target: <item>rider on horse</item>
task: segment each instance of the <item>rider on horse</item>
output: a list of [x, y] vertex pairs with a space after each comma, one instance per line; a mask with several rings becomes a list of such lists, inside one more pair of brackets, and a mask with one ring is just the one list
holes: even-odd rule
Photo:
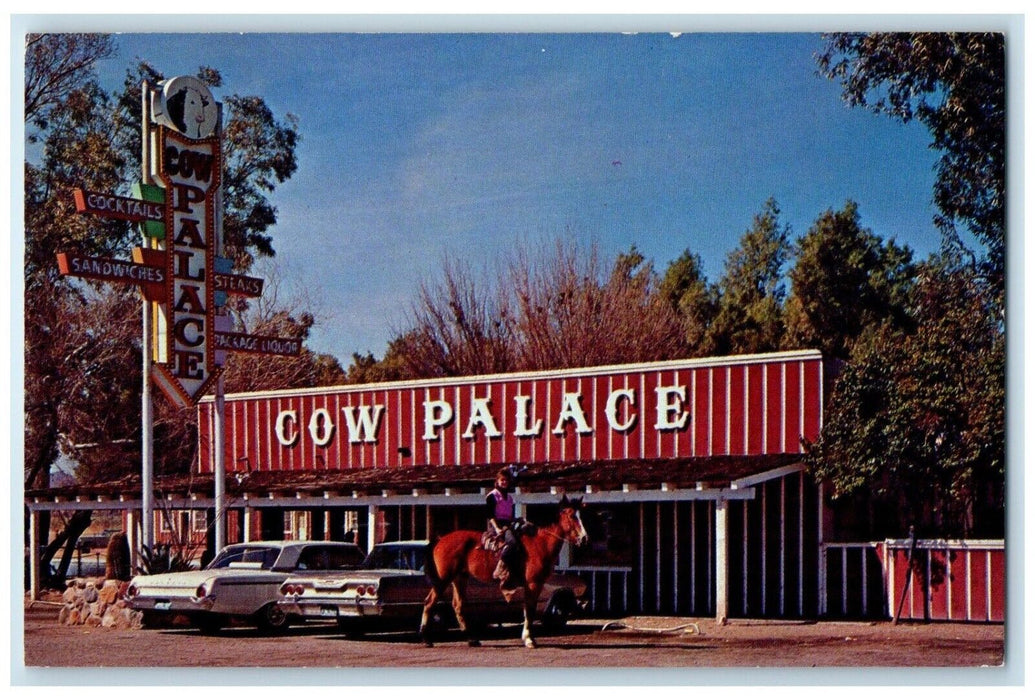
[[492, 578], [501, 580], [501, 590], [512, 591], [524, 585], [522, 573], [521, 550], [518, 537], [526, 521], [515, 517], [515, 504], [510, 492], [519, 473], [526, 469], [510, 465], [496, 473], [495, 488], [486, 496], [486, 511], [488, 519], [488, 534], [497, 540], [501, 538], [503, 543], [498, 564]]

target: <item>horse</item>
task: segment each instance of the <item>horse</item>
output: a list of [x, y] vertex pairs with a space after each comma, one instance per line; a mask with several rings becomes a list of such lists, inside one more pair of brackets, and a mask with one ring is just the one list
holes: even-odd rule
[[[451, 585], [453, 589], [453, 609], [461, 632], [467, 635], [470, 647], [480, 645], [465, 621], [463, 611], [467, 581], [471, 577], [486, 583], [495, 583], [492, 577], [498, 555], [485, 549], [482, 543], [483, 532], [472, 530], [457, 530], [446, 535], [429, 545], [425, 570], [432, 586], [425, 600], [419, 633], [426, 646], [432, 646], [428, 624], [432, 609]], [[524, 617], [522, 640], [526, 647], [535, 649], [536, 643], [531, 630], [538, 600], [545, 582], [550, 575], [565, 541], [578, 546], [588, 542], [588, 536], [579, 514], [583, 506], [581, 498], [569, 501], [565, 494], [559, 504], [557, 520], [553, 524], [531, 528], [519, 536], [525, 566], [522, 604]]]

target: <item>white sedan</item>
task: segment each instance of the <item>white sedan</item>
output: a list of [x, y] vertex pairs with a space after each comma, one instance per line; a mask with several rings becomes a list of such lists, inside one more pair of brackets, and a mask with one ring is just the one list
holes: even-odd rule
[[131, 581], [125, 596], [130, 607], [144, 612], [145, 623], [184, 614], [194, 626], [208, 632], [215, 631], [232, 622], [242, 620], [268, 633], [285, 630], [293, 620], [276, 604], [280, 585], [292, 574], [315, 571], [326, 573], [354, 569], [362, 563], [364, 554], [356, 544], [320, 541], [263, 541], [229, 545], [202, 570], [136, 576]]

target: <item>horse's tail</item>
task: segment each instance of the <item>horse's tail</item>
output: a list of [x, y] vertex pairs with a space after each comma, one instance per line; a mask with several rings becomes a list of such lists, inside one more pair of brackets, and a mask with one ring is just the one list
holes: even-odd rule
[[441, 580], [434, 557], [434, 550], [438, 540], [438, 536], [432, 535], [429, 539], [429, 543], [425, 549], [424, 570], [425, 576], [434, 588], [438, 589], [441, 585]]

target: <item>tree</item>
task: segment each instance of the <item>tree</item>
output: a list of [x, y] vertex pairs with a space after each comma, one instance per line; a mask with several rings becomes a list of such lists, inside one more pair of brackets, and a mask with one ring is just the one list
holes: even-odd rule
[[262, 296], [249, 305], [239, 304], [237, 331], [256, 335], [299, 340], [303, 345], [299, 356], [229, 353], [224, 369], [224, 384], [226, 393], [336, 385], [345, 383], [346, 376], [338, 361], [332, 356], [314, 352], [303, 346], [317, 320], [305, 300], [282, 301], [280, 293], [280, 282], [274, 273], [267, 277]]
[[[99, 256], [127, 258], [139, 235], [125, 221], [76, 215], [72, 199], [73, 187], [127, 194], [131, 183], [139, 178], [140, 130], [140, 80], [163, 77], [147, 64], [138, 65], [119, 94], [110, 95], [100, 88], [92, 71], [97, 62], [115, 55], [115, 38], [102, 35], [55, 34], [30, 36], [27, 41], [25, 94], [28, 141], [42, 144], [39, 161], [25, 163], [25, 486], [46, 487], [50, 468], [62, 451], [78, 463], [82, 479], [104, 478], [139, 465], [140, 357], [140, 303], [134, 290], [59, 276], [54, 254], [63, 251]], [[230, 195], [225, 218], [232, 229], [232, 253], [238, 270], [245, 273], [256, 255], [273, 255], [268, 231], [275, 221], [275, 210], [267, 201], [275, 186], [294, 172], [297, 133], [292, 125], [278, 124], [260, 98], [230, 96], [225, 125], [230, 134], [225, 178]], [[157, 400], [155, 434], [156, 473], [188, 470], [193, 461], [196, 444], [193, 411], [187, 412]], [[219, 72], [203, 68], [198, 75], [212, 85], [220, 84]]]
[[403, 336], [389, 342], [384, 358], [380, 360], [376, 359], [372, 353], [361, 354], [353, 353], [353, 359], [346, 373], [346, 384], [362, 384], [384, 382], [410, 379], [416, 377], [408, 366], [404, 355], [407, 339]]
[[617, 257], [609, 270], [602, 269], [596, 250], [582, 251], [575, 244], [558, 241], [552, 249], [543, 246], [537, 258], [521, 250], [509, 267], [507, 293], [515, 342], [516, 370], [539, 370], [661, 360], [677, 356], [682, 348], [679, 320], [674, 311], [657, 292], [658, 278], [651, 263], [634, 247]]
[[592, 366], [628, 362], [660, 360], [679, 356], [683, 346], [679, 320], [673, 307], [657, 292], [658, 280], [652, 266], [635, 248], [617, 257], [609, 272], [602, 269], [595, 251], [584, 254], [574, 244], [557, 242], [553, 248], [541, 247], [535, 255], [520, 248], [494, 281], [475, 282], [468, 268], [456, 260], [447, 260], [439, 285], [423, 284], [407, 329], [393, 340], [384, 363], [361, 359], [350, 368], [350, 377], [367, 379], [382, 376], [408, 378], [463, 375]]
[[33, 35], [27, 39], [25, 96], [27, 121], [34, 129], [27, 134], [29, 140], [44, 143], [42, 164], [25, 163], [24, 271], [25, 301], [25, 485], [47, 486], [50, 468], [59, 455], [62, 440], [68, 444], [95, 442], [90, 439], [79, 439], [62, 424], [61, 408], [83, 396], [74, 386], [94, 361], [89, 355], [100, 337], [75, 318], [86, 311], [92, 287], [59, 277], [54, 252], [70, 250], [92, 255], [110, 255], [124, 249], [131, 235], [126, 223], [75, 216], [70, 189], [77, 186], [104, 191], [117, 187], [126, 161], [112, 146], [115, 129], [102, 118], [111, 103], [92, 77], [93, 64], [111, 53], [110, 41], [87, 35]]
[[415, 377], [434, 377], [497, 373], [510, 370], [513, 365], [506, 314], [486, 281], [477, 282], [469, 266], [455, 259], [446, 259], [443, 264], [441, 281], [437, 283], [423, 282], [420, 287], [417, 300], [412, 304], [408, 330], [394, 340], [394, 344], [409, 374]]
[[[52, 112], [59, 108], [69, 94], [81, 88], [83, 77], [90, 74], [98, 61], [112, 57], [116, 50], [111, 36], [102, 34], [30, 34], [26, 40], [25, 63], [25, 89], [24, 114], [27, 125], [46, 130]], [[34, 135], [29, 133], [30, 141], [34, 140]]]
[[778, 350], [784, 333], [783, 302], [786, 294], [783, 279], [783, 270], [789, 254], [789, 228], [779, 224], [779, 206], [771, 199], [765, 203], [761, 212], [755, 215], [752, 226], [741, 238], [739, 246], [727, 256], [724, 274], [718, 284], [718, 303], [715, 317], [707, 333], [705, 342], [709, 353], [719, 355], [766, 352]]
[[818, 477], [831, 481], [838, 499], [848, 500], [861, 496], [879, 515], [859, 537], [901, 536], [911, 524], [921, 536], [1002, 536], [1005, 463], [1005, 336], [994, 312], [994, 290], [954, 259], [939, 259], [923, 265], [910, 297], [910, 313], [916, 326], [910, 331], [886, 324], [857, 343], [828, 404], [822, 436], [809, 448], [806, 460]]
[[969, 229], [986, 248], [981, 268], [999, 294], [1003, 293], [1005, 278], [1005, 160], [1006, 108], [1004, 35], [997, 33], [878, 33], [840, 33], [828, 35], [826, 49], [817, 58], [822, 75], [841, 81], [844, 99], [851, 105], [868, 107], [877, 113], [887, 114], [907, 123], [916, 118], [929, 129], [933, 138], [931, 147], [940, 152], [933, 199], [940, 212], [935, 220], [950, 247], [960, 251], [966, 250], [957, 229], [957, 223]]
[[718, 290], [708, 283], [702, 271], [701, 257], [686, 250], [677, 259], [670, 263], [661, 280], [658, 289], [659, 295], [666, 300], [679, 317], [682, 327], [686, 353], [691, 356], [704, 354], [707, 331], [715, 316], [718, 303]]
[[892, 241], [885, 244], [872, 232], [861, 227], [857, 204], [849, 201], [840, 212], [826, 211], [795, 245], [795, 262], [789, 273], [791, 292], [786, 305], [787, 326], [784, 346], [791, 348], [813, 348], [821, 350], [825, 356], [846, 360], [857, 337], [867, 328], [889, 322], [900, 328], [908, 322], [906, 309], [908, 292], [913, 276], [912, 254], [908, 248], [898, 246]]

